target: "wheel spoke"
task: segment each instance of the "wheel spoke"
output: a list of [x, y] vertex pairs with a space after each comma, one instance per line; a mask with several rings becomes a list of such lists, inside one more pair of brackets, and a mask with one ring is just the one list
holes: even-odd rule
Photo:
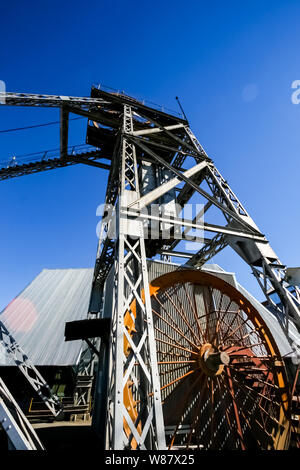
[[[156, 289], [153, 295], [153, 309], [154, 325], [157, 347], [157, 359], [161, 381], [161, 391], [167, 420], [165, 424], [171, 428], [168, 443], [168, 449], [183, 445], [187, 448], [227, 449], [270, 448], [281, 439], [282, 432], [288, 433], [287, 426], [283, 420], [285, 408], [283, 402], [284, 390], [282, 378], [287, 387], [287, 381], [283, 366], [278, 369], [278, 362], [282, 363], [282, 359], [275, 343], [259, 314], [236, 289], [218, 278], [215, 282], [207, 283], [195, 282], [196, 275], [205, 280], [206, 272], [178, 271], [177, 279], [174, 273], [170, 284], [164, 282], [163, 287]], [[260, 324], [264, 328], [256, 328]], [[278, 373], [282, 377], [280, 382]]]
[[[159, 318], [166, 323], [169, 327], [173, 328], [175, 332], [185, 339], [188, 343], [196, 349], [198, 349], [198, 346], [183, 334], [182, 331], [175, 326], [175, 327], [167, 320], [155, 310], [153, 309], [152, 308], [153, 313]], [[169, 319], [170, 318], [174, 323], [174, 321], [170, 315], [166, 312]], [[164, 307], [162, 308], [166, 311]]]
[[180, 424], [181, 425], [183, 418], [183, 411], [186, 409], [187, 405], [192, 393], [199, 382], [203, 375], [203, 372], [201, 372], [192, 385], [188, 391], [188, 393], [185, 399], [182, 404], [180, 414], [181, 415], [180, 419], [177, 424], [174, 432], [171, 438], [171, 442], [169, 446], [169, 449], [171, 449], [174, 443]]

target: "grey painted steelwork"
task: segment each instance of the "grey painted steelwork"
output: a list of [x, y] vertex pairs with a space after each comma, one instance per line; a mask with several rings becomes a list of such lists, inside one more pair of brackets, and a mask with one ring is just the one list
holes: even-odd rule
[[[151, 448], [161, 450], [166, 449], [162, 408], [154, 332], [149, 288], [143, 227], [141, 220], [137, 223], [124, 220], [123, 213], [132, 201], [137, 200], [140, 196], [135, 146], [123, 135], [120, 147], [121, 161], [119, 179], [120, 183], [117, 210], [117, 254], [115, 262], [114, 301], [112, 316], [112, 326], [110, 346], [110, 371], [108, 385], [108, 407], [106, 433], [107, 449], [124, 449], [131, 445], [132, 439], [136, 441], [138, 448], [143, 450]], [[133, 421], [123, 400], [124, 388], [128, 380], [132, 381], [132, 392], [140, 405], [137, 420]], [[123, 119], [123, 134], [131, 134], [133, 130], [132, 109], [125, 104]], [[130, 336], [125, 321], [130, 311], [136, 333], [134, 341]], [[131, 351], [127, 358], [124, 353], [124, 337], [129, 342]], [[130, 310], [135, 302], [135, 314]], [[128, 432], [124, 428], [124, 420], [127, 424]], [[142, 292], [144, 297], [142, 301]]]
[[106, 158], [101, 149], [94, 149], [93, 147], [86, 145], [67, 147], [66, 154], [64, 150], [62, 158], [60, 155], [60, 150], [48, 151], [25, 156], [15, 157], [12, 159], [4, 161], [0, 161], [0, 181], [9, 179], [25, 175], [33, 174], [58, 168], [62, 168], [75, 165], [76, 164], [85, 164], [103, 169], [110, 169], [110, 165], [102, 162], [101, 160]]
[[[20, 345], [28, 354], [32, 363], [36, 366], [74, 366], [78, 363], [82, 347], [82, 341], [64, 342], [64, 330], [66, 322], [85, 318], [88, 307], [93, 273], [93, 269], [44, 269], [0, 314], [2, 322]], [[0, 358], [0, 366], [13, 365], [14, 362], [9, 355], [2, 354]]]
[[[15, 299], [28, 299], [34, 303], [38, 311], [37, 321], [28, 333], [22, 331], [26, 323], [26, 317], [29, 312], [28, 305], [23, 311], [21, 302], [5, 317], [1, 315], [4, 325], [10, 319], [10, 331], [23, 349], [27, 351], [32, 363], [36, 366], [44, 366], [69, 365], [74, 366], [78, 363], [83, 345], [81, 341], [70, 342], [63, 344], [63, 335], [64, 325], [66, 321], [85, 319], [90, 296], [90, 292], [93, 269], [44, 269]], [[254, 297], [240, 284], [233, 273], [228, 273], [216, 264], [206, 264], [200, 268], [216, 275], [240, 290], [243, 295], [255, 306], [268, 325], [274, 337], [283, 356], [292, 351], [286, 338], [283, 334], [276, 317]], [[149, 282], [162, 275], [181, 268], [179, 264], [167, 264], [158, 260], [147, 260]], [[104, 317], [109, 316], [112, 309], [112, 295], [114, 274], [112, 269], [107, 278], [104, 311]], [[14, 366], [15, 362], [6, 354], [4, 347], [0, 354], [0, 366]], [[66, 290], [73, 292], [67, 305], [61, 301]], [[56, 342], [50, 342], [45, 330], [45, 324], [50, 328], [49, 334]], [[290, 327], [295, 338], [297, 337], [297, 331], [291, 322]], [[49, 298], [49, 302], [45, 306], [44, 298]], [[19, 331], [14, 327], [19, 323], [21, 328]]]
[[[74, 112], [80, 115], [85, 115], [96, 122], [102, 122], [120, 128], [118, 114], [108, 116], [105, 112], [105, 108], [113, 104], [117, 106], [126, 103], [132, 107], [135, 115], [152, 123], [152, 129], [137, 129], [132, 136], [145, 154], [175, 173], [175, 175], [180, 176], [176, 168], [181, 167], [185, 160], [187, 154], [194, 157], [197, 162], [205, 160], [209, 163], [207, 169], [203, 173], [202, 181], [206, 181], [210, 188], [212, 195], [202, 189], [190, 179], [182, 176], [182, 180], [189, 186], [190, 191], [180, 191], [189, 195], [196, 191], [223, 212], [228, 225], [233, 226], [258, 235], [262, 235], [257, 227], [227, 183], [218, 171], [188, 126], [185, 120], [150, 108], [138, 101], [121, 94], [107, 93], [94, 87], [91, 98], [81, 98], [61, 96], [6, 93], [3, 102], [7, 105], [44, 106], [57, 107], [61, 109], [62, 133], [61, 148], [66, 148], [67, 132], [66, 120], [69, 112]], [[277, 310], [280, 318], [284, 314], [286, 320], [290, 317], [299, 325], [299, 291], [296, 287], [291, 295], [288, 284], [284, 282], [285, 267], [279, 260], [269, 245], [248, 241], [240, 241], [238, 237], [228, 236], [224, 244], [224, 237], [219, 235], [218, 240], [214, 239], [206, 244], [205, 259], [201, 259], [203, 251], [198, 256], [197, 264], [207, 261], [211, 255], [217, 252], [229, 243], [251, 267], [269, 303]], [[168, 146], [163, 142], [152, 142], [156, 147], [163, 149], [172, 145], [177, 151], [173, 158], [173, 166], [148, 147], [153, 144], [143, 139], [146, 131], [150, 137], [158, 133], [164, 135], [168, 141]], [[281, 300], [281, 307], [272, 300], [272, 293], [277, 293]], [[172, 118], [173, 122], [167, 125], [160, 122], [164, 117]], [[184, 129], [185, 135], [175, 135], [174, 130]], [[102, 286], [109, 269], [109, 265], [105, 270], [101, 282]], [[105, 252], [112, 254], [111, 246], [107, 246]], [[182, 199], [179, 194], [178, 200]]]
[[0, 377], [0, 424], [7, 435], [9, 447], [12, 450], [44, 450], [44, 448], [36, 433], [6, 386]]
[[[223, 270], [218, 264], [207, 264], [202, 266], [200, 269], [219, 277], [240, 291], [254, 306], [267, 324], [277, 344], [282, 356], [291, 356], [294, 352], [286, 335], [282, 334], [282, 329], [275, 315], [273, 314], [259, 301], [239, 283], [235, 273], [231, 273]], [[149, 282], [150, 282], [160, 276], [176, 270], [180, 269], [182, 265], [171, 263], [167, 263], [156, 260], [153, 261], [147, 260]], [[107, 279], [106, 288], [107, 295], [105, 295], [104, 312], [104, 316], [109, 316], [112, 308], [111, 302], [112, 298], [109, 294], [113, 288], [113, 280], [114, 278], [113, 267]], [[290, 334], [293, 340], [297, 340], [298, 336], [297, 327], [290, 321]]]
[[59, 400], [51, 391], [49, 386], [35, 366], [24, 352], [17, 342], [1, 321], [0, 323], [0, 342], [4, 347], [6, 352], [28, 381], [32, 387], [43, 401], [54, 416], [57, 416], [61, 411], [61, 405]]
[[[111, 366], [108, 379], [109, 414], [107, 424], [107, 445], [110, 449], [130, 445], [134, 438], [141, 446], [161, 448], [163, 442], [160, 406], [148, 406], [142, 417], [143, 431], [141, 436], [126, 414], [121, 393], [123, 381], [122, 371], [133, 374], [132, 366], [124, 363], [122, 340], [125, 333], [122, 322], [131, 300], [135, 298], [147, 322], [147, 336], [142, 332], [140, 345], [132, 344], [132, 350], [138, 363], [138, 370], [146, 376], [142, 384], [148, 392], [152, 389], [155, 396], [155, 345], [151, 330], [149, 298], [147, 291], [148, 276], [145, 256], [152, 258], [163, 251], [170, 254], [179, 243], [178, 238], [174, 236], [175, 224], [171, 227], [170, 237], [147, 238], [141, 222], [142, 213], [129, 216], [131, 223], [124, 223], [123, 216], [142, 197], [146, 207], [157, 198], [162, 201], [170, 189], [169, 185], [162, 185], [159, 191], [155, 188], [143, 195], [139, 179], [139, 165], [143, 162], [154, 163], [161, 173], [178, 179], [178, 185], [172, 188], [173, 196], [182, 208], [197, 194], [205, 206], [183, 230], [183, 238], [189, 239], [189, 230], [198, 224], [202, 213], [210, 214], [210, 208], [216, 208], [225, 220], [223, 225], [203, 224], [204, 231], [217, 233], [210, 238], [204, 238], [204, 246], [189, 258], [188, 265], [199, 268], [226, 246], [231, 246], [250, 267], [266, 297], [269, 308], [275, 312], [288, 340], [293, 341], [290, 325], [295, 324], [300, 330], [300, 295], [299, 288], [291, 286], [285, 280], [286, 269], [272, 249], [266, 237], [261, 232], [189, 128], [187, 120], [152, 108], [137, 100], [119, 93], [109, 93], [92, 87], [91, 98], [83, 98], [40, 95], [30, 95], [9, 93], [4, 95], [6, 105], [45, 106], [61, 108], [61, 138], [60, 163], [66, 154], [68, 131], [68, 116], [70, 112], [89, 118], [87, 138], [89, 144], [101, 149], [102, 155], [111, 160], [105, 205], [117, 208], [117, 233], [115, 237], [107, 237], [99, 242], [87, 318], [101, 315], [104, 285], [109, 271], [114, 263], [117, 283], [115, 301], [113, 305], [114, 319], [111, 340]], [[139, 349], [147, 343], [146, 359], [154, 365], [153, 372], [147, 370]], [[127, 416], [131, 436], [125, 436], [123, 426], [123, 416]], [[127, 259], [131, 257], [136, 260], [135, 271], [128, 271]], [[159, 215], [157, 220], [161, 233], [163, 224], [170, 223]], [[132, 295], [125, 297], [125, 283], [132, 286]], [[141, 302], [140, 291], [143, 287], [146, 292], [146, 302]], [[184, 168], [184, 163], [194, 161], [194, 168]], [[153, 433], [149, 442], [146, 435], [150, 429]], [[199, 164], [203, 165], [202, 169], [196, 171]], [[273, 298], [275, 293], [281, 301]], [[137, 393], [141, 392], [137, 385]]]
[[[69, 320], [82, 318], [86, 316], [92, 276], [92, 270], [43, 270], [37, 278], [31, 283], [1, 312], [0, 333], [0, 342], [2, 350], [0, 362], [1, 366], [17, 365], [19, 369], [39, 396], [44, 402], [54, 416], [58, 416], [62, 409], [59, 399], [51, 392], [50, 388], [36, 367], [42, 365], [77, 365], [83, 348], [81, 341], [72, 343], [69, 347], [65, 344], [63, 335], [65, 322]], [[29, 351], [30, 360], [24, 350]], [[79, 285], [82, 291], [79, 295]]]

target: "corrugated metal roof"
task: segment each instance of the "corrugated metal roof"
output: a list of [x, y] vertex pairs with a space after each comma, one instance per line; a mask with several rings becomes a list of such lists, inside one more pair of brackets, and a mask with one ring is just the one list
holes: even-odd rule
[[[35, 365], [73, 365], [77, 363], [81, 348], [82, 341], [64, 342], [64, 336], [65, 322], [87, 318], [89, 298], [92, 283], [93, 269], [45, 269], [0, 313], [0, 319]], [[13, 365], [3, 352], [0, 356], [0, 365]]]

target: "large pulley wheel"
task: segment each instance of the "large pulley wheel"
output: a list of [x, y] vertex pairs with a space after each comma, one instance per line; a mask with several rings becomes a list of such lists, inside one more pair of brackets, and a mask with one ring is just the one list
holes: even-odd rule
[[[204, 272], [192, 270], [178, 270], [162, 276], [151, 282], [150, 288], [157, 355], [167, 445], [169, 449], [288, 449], [290, 436], [290, 393], [284, 364], [275, 341], [258, 311], [238, 290], [218, 277]], [[129, 387], [125, 387], [124, 397], [132, 419], [138, 418], [137, 405], [132, 396]], [[131, 305], [131, 312], [135, 313], [135, 306]], [[133, 438], [132, 449], [137, 447]], [[123, 349], [126, 355], [126, 343]], [[129, 314], [127, 320], [131, 322]]]
[[157, 352], [166, 435], [168, 448], [233, 449], [286, 449], [289, 444], [290, 429], [289, 410], [289, 388], [284, 364], [277, 346], [267, 326], [256, 309], [238, 290], [218, 277], [201, 271], [183, 270], [163, 275], [152, 282], [150, 286]]

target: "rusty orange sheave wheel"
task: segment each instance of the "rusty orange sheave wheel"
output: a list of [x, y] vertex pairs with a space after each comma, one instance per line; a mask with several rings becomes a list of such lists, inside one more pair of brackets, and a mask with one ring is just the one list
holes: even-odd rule
[[[277, 346], [267, 326], [256, 309], [238, 290], [217, 276], [202, 271], [178, 270], [162, 276], [151, 282], [150, 289], [164, 417], [166, 440], [169, 449], [284, 449], [288, 448], [290, 436], [290, 393], [284, 364]], [[140, 403], [134, 399], [134, 386], [129, 379], [124, 389], [124, 403], [139, 433]], [[138, 314], [134, 300], [125, 317], [125, 325], [133, 340], [136, 334], [135, 323]], [[128, 357], [131, 349], [124, 335], [124, 353]], [[124, 419], [124, 431], [130, 438], [130, 429]], [[138, 448], [136, 440], [131, 436], [131, 449]]]

